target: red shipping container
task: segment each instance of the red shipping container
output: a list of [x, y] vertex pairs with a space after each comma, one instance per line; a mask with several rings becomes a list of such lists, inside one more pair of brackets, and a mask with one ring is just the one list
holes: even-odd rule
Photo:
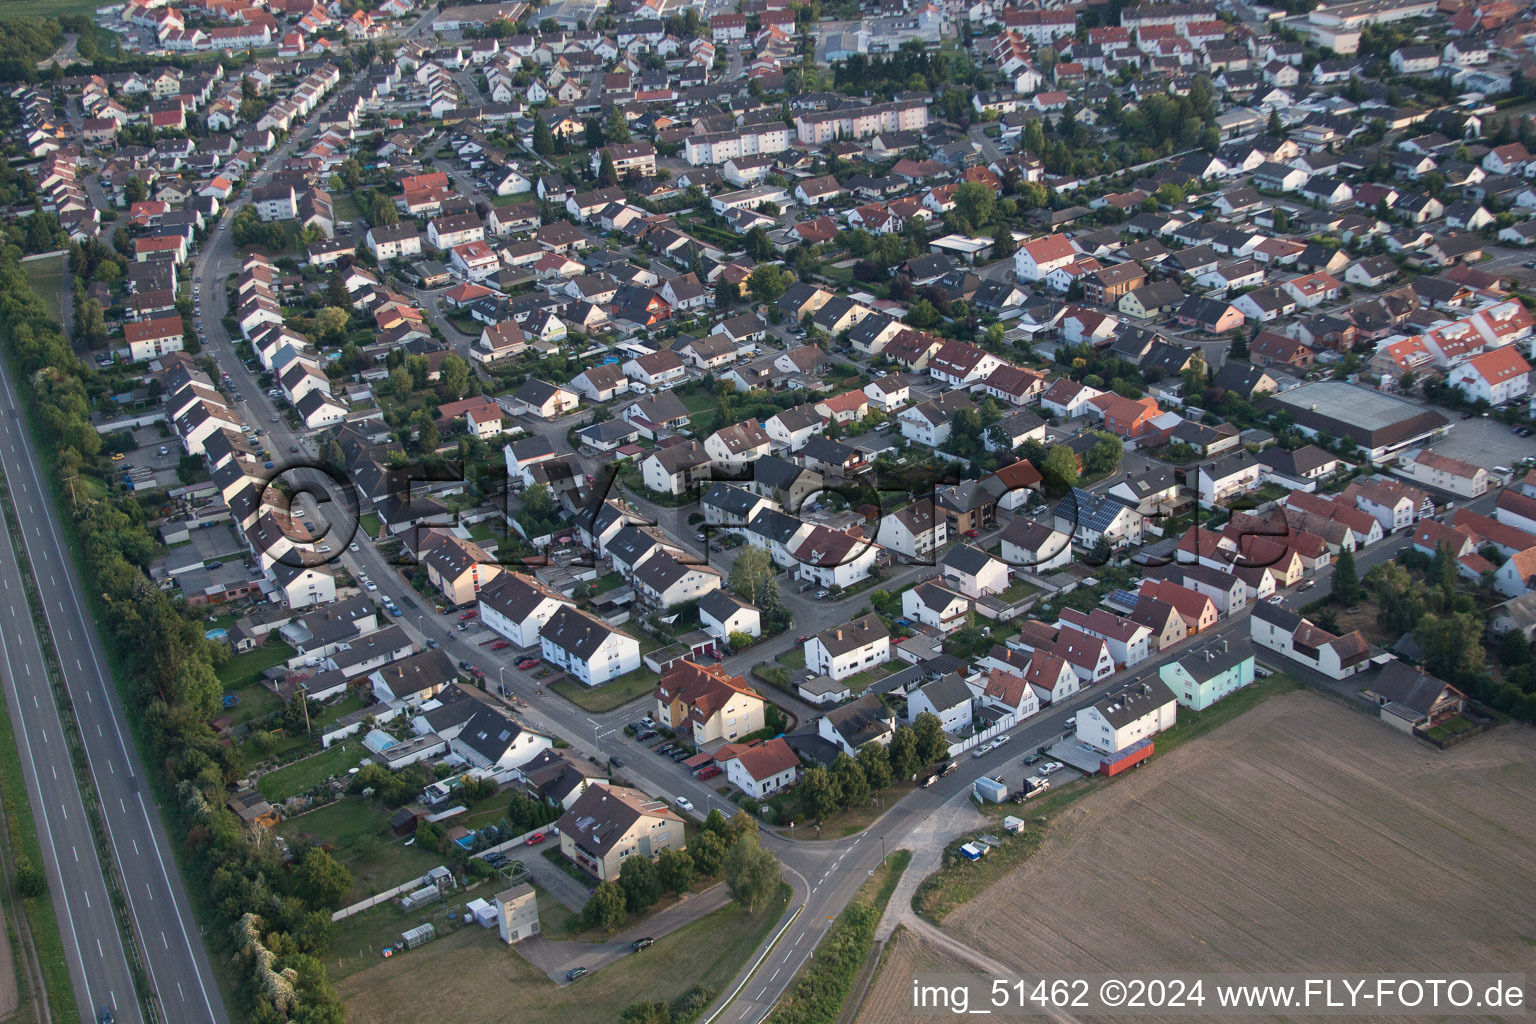
[[1106, 776], [1114, 776], [1135, 766], [1150, 757], [1155, 749], [1151, 739], [1144, 739], [1110, 757], [1101, 759], [1100, 773]]

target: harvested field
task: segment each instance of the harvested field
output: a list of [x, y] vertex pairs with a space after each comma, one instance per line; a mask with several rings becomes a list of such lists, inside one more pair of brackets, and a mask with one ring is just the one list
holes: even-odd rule
[[[875, 983], [871, 986], [856, 1020], [856, 1024], [888, 1024], [915, 1019], [910, 1009], [912, 1000], [910, 980], [916, 973], [940, 973], [973, 974], [978, 971], [975, 966], [926, 941], [910, 930], [903, 928], [892, 934]], [[921, 1020], [933, 1020], [930, 1016]]]
[[[1390, 731], [1379, 723], [1314, 694], [1300, 691], [1278, 695], [1220, 728], [1062, 811], [1039, 853], [1005, 880], [945, 918], [946, 929], [983, 953], [1031, 972], [1089, 973], [1127, 970], [1531, 972], [1536, 966], [1536, 859], [1536, 732], [1511, 726], [1443, 753]], [[870, 995], [871, 1005], [910, 986], [910, 972], [886, 970]]]

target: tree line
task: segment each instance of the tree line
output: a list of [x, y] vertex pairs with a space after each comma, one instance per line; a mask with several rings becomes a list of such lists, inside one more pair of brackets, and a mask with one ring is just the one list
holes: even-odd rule
[[190, 885], [205, 914], [212, 940], [236, 966], [236, 1008], [256, 1024], [342, 1022], [343, 1006], [326, 979], [324, 960], [332, 938], [331, 914], [351, 890], [351, 874], [321, 849], [295, 850], [287, 860], [253, 834], [227, 806], [233, 786], [247, 774], [240, 750], [220, 742], [208, 722], [219, 710], [223, 687], [215, 671], [228, 652], [204, 639], [199, 625], [147, 576], [147, 568], [160, 549], [139, 504], [104, 496], [87, 469], [101, 451], [101, 439], [90, 422], [90, 389], [101, 385], [78, 359], [26, 279], [13, 246], [0, 251], [0, 338], [33, 416], [44, 463], [52, 468], [64, 526], [73, 532], [101, 632], [123, 669], [125, 706], [136, 722], [171, 831], [181, 847]]

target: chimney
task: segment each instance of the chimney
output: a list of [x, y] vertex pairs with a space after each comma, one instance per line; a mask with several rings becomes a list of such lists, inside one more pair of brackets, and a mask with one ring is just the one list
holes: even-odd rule
[[843, 633], [840, 627], [836, 632], [836, 639], [841, 641], [843, 637]]

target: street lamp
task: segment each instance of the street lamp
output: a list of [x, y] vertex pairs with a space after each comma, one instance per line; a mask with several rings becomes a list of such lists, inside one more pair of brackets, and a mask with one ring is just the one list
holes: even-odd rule
[[498, 666], [499, 686], [500, 695], [506, 697], [507, 693], [504, 681], [504, 665]]

